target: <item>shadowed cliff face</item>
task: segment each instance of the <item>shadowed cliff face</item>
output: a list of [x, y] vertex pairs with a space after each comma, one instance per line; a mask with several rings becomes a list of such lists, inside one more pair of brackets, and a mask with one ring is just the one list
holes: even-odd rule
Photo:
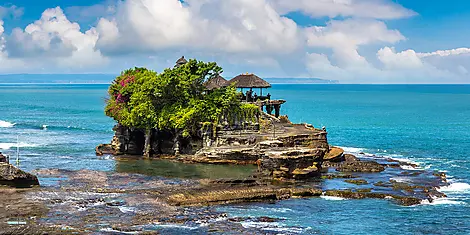
[[[145, 139], [145, 131], [140, 129], [129, 128], [118, 124], [112, 129], [116, 132], [111, 143], [113, 152], [118, 155], [124, 154], [129, 155], [142, 155], [144, 151]], [[167, 131], [162, 131], [152, 130], [152, 136], [150, 140], [151, 150], [152, 154], [175, 154], [175, 135]], [[199, 136], [191, 136], [186, 138], [180, 137], [178, 139], [179, 148], [181, 154], [193, 154], [203, 146], [203, 139]]]
[[[210, 129], [198, 136], [178, 139], [180, 154], [175, 155], [175, 138], [170, 132], [153, 131], [151, 142], [152, 150], [155, 157], [175, 159], [188, 163], [233, 164], [257, 164], [260, 172], [265, 177], [281, 180], [296, 179], [304, 179], [320, 175], [323, 158], [329, 148], [326, 132], [307, 125], [298, 125], [290, 123], [287, 119], [283, 122], [273, 117], [269, 117], [270, 124], [265, 124], [264, 128], [257, 125], [245, 127], [241, 129], [219, 129], [215, 135]], [[145, 141], [144, 134], [142, 130], [128, 128], [117, 124], [114, 129], [115, 133], [111, 145], [102, 145], [97, 147], [97, 155], [109, 153], [116, 155], [124, 154], [135, 155], [142, 155]]]

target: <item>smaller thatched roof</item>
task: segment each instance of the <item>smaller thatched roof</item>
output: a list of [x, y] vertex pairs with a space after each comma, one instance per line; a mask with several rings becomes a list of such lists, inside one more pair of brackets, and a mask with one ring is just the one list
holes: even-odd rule
[[271, 87], [271, 84], [257, 76], [253, 74], [242, 74], [235, 77], [226, 83], [229, 84], [227, 85], [235, 83], [236, 87], [239, 88], [267, 88]]
[[187, 63], [189, 62], [183, 57], [185, 56], [183, 56], [177, 60], [175, 66], [176, 67], [178, 67]]
[[214, 77], [205, 82], [204, 85], [205, 86], [207, 90], [211, 90], [218, 89], [222, 87], [226, 86], [227, 80], [222, 77], [223, 76], [218, 75]]

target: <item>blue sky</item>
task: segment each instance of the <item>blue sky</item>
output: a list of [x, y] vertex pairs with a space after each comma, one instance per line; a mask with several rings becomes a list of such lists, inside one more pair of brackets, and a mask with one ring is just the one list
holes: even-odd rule
[[124, 69], [135, 66], [146, 66], [158, 71], [170, 66], [182, 55], [203, 60], [217, 61], [224, 69], [224, 75], [228, 77], [245, 72], [253, 72], [265, 77], [314, 77], [338, 80], [344, 83], [470, 83], [470, 51], [469, 47], [470, 31], [470, 1], [460, 0], [446, 1], [432, 0], [219, 0], [103, 0], [60, 1], [56, 0], [4, 0], [0, 5], [0, 74], [19, 73], [108, 73], [115, 74]]

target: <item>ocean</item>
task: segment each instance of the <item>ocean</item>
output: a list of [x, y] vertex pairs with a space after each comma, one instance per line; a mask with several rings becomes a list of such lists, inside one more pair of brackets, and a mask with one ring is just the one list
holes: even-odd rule
[[[449, 197], [410, 207], [403, 207], [386, 200], [343, 200], [327, 197], [307, 199], [292, 199], [271, 204], [265, 203], [220, 206], [215, 209], [231, 216], [269, 216], [283, 219], [276, 223], [254, 222], [243, 222], [242, 226], [261, 228], [265, 231], [283, 234], [470, 234], [470, 159], [467, 151], [470, 147], [470, 85], [357, 85], [323, 84], [302, 85], [298, 84], [276, 84], [268, 91], [274, 99], [284, 99], [288, 102], [282, 106], [281, 113], [287, 115], [291, 121], [310, 123], [317, 127], [326, 127], [330, 144], [342, 147], [348, 152], [357, 154], [363, 152], [418, 163], [420, 168], [446, 172], [451, 185], [441, 189]], [[39, 84], [0, 84], [0, 152], [15, 155], [18, 137], [21, 155], [20, 166], [27, 171], [44, 168], [56, 168], [68, 170], [86, 169], [104, 171], [120, 171], [124, 168], [111, 158], [95, 156], [94, 149], [97, 144], [111, 142], [114, 121], [104, 115], [103, 109], [105, 104], [107, 85]], [[177, 177], [167, 170], [169, 166], [158, 166], [158, 162], [142, 171], [140, 166], [127, 167], [138, 173]], [[187, 177], [210, 177], [211, 171], [191, 169]], [[43, 186], [53, 185], [55, 179], [39, 178]], [[221, 168], [219, 172], [225, 172], [227, 168]]]

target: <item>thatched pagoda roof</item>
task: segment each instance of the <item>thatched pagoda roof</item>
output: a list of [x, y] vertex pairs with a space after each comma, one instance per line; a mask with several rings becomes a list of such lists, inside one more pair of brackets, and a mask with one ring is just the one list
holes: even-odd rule
[[205, 86], [207, 90], [211, 90], [218, 89], [222, 87], [226, 86], [227, 80], [222, 77], [223, 76], [218, 75], [217, 76], [210, 79], [204, 83], [204, 87]]
[[228, 85], [231, 84], [235, 83], [236, 87], [239, 88], [267, 88], [271, 87], [271, 84], [257, 76], [253, 74], [242, 74], [235, 77], [227, 82]]
[[185, 56], [183, 56], [177, 60], [175, 66], [176, 67], [178, 67], [187, 63], [189, 62], [183, 57]]

